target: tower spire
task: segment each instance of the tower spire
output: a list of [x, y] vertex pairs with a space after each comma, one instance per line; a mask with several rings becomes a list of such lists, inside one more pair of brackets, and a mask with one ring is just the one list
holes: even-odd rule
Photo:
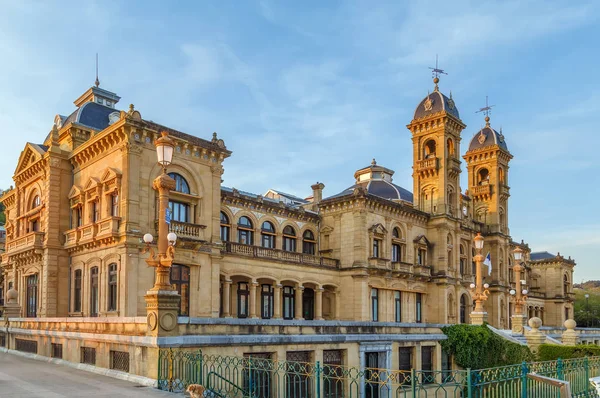
[[489, 127], [490, 125], [490, 119], [489, 115], [491, 112], [491, 108], [495, 106], [496, 105], [489, 105], [488, 102], [488, 96], [486, 96], [486, 106], [482, 108], [475, 112], [478, 113], [482, 113], [485, 115], [486, 127]]
[[95, 86], [98, 87], [99, 87], [100, 83], [98, 76], [98, 53], [96, 53], [96, 75]]
[[442, 74], [448, 75], [447, 74], [444, 70], [439, 68], [438, 65], [438, 56], [436, 53], [436, 63], [434, 69], [433, 67], [429, 67], [432, 71], [433, 81], [435, 85], [434, 90], [438, 92], [439, 75]]

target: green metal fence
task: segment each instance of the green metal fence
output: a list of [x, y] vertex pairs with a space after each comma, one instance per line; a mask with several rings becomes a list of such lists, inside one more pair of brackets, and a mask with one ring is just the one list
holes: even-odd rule
[[409, 371], [369, 368], [362, 369], [337, 365], [288, 361], [276, 361], [266, 357], [254, 356], [235, 357], [206, 355], [199, 351], [164, 349], [159, 352], [159, 388], [170, 392], [183, 392], [189, 384], [202, 384], [209, 392], [206, 397], [221, 398], [406, 398], [410, 397], [429, 398], [496, 398], [559, 397], [558, 389], [528, 378], [526, 374], [533, 373], [571, 382], [573, 397], [599, 397], [590, 385], [589, 378], [600, 375], [600, 357], [527, 363], [495, 368], [476, 370], [456, 370], [434, 371], [413, 370]]

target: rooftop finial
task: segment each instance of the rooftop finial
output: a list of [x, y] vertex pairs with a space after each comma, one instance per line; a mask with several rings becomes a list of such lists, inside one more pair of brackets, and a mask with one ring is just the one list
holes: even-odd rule
[[95, 86], [98, 87], [99, 87], [100, 83], [98, 76], [98, 53], [96, 53], [96, 75]]
[[51, 133], [51, 140], [52, 146], [58, 146], [59, 144], [59, 132], [56, 124], [54, 124]]
[[491, 108], [495, 106], [496, 105], [489, 105], [488, 102], [488, 96], [486, 96], [486, 106], [484, 107], [479, 109], [476, 113], [484, 113], [485, 115], [486, 126], [489, 127], [490, 125], [489, 121], [490, 121], [489, 115], [491, 112]]
[[374, 166], [378, 164], [377, 163], [375, 159], [376, 158], [373, 158], [371, 164], [372, 165]]
[[436, 61], [435, 68], [431, 67], [428, 68], [432, 70], [433, 81], [435, 85], [434, 90], [438, 92], [439, 75], [442, 74], [448, 74], [443, 70], [439, 68], [438, 67], [438, 56], [436, 53]]

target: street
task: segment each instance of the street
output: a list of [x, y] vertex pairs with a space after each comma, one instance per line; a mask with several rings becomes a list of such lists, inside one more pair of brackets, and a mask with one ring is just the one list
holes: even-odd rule
[[41, 397], [48, 398], [73, 397], [176, 397], [177, 395], [161, 391], [134, 383], [76, 369], [66, 366], [43, 362], [5, 353], [0, 353], [0, 397]]

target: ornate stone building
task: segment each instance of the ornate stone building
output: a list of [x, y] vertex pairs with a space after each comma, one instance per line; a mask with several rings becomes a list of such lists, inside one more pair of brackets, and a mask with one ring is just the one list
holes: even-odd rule
[[153, 142], [165, 130], [176, 142], [175, 157], [168, 171], [177, 184], [170, 198], [171, 230], [179, 236], [170, 280], [180, 294], [178, 337], [169, 337], [160, 344], [170, 346], [199, 346], [231, 354], [262, 353], [281, 359], [321, 360], [335, 351], [345, 364], [392, 366], [409, 366], [439, 368], [444, 362], [439, 344], [441, 324], [468, 323], [472, 304], [470, 288], [475, 272], [473, 237], [480, 231], [485, 238], [484, 255], [489, 252], [493, 269], [483, 268], [491, 295], [485, 304], [490, 324], [504, 330], [510, 328], [513, 251], [517, 245], [525, 249], [525, 282], [530, 291], [529, 314], [540, 316], [548, 326], [559, 326], [572, 315], [573, 260], [530, 252], [528, 245], [512, 241], [508, 219], [510, 153], [503, 134], [492, 129], [489, 118], [466, 146], [467, 191], [461, 191], [461, 133], [465, 128], [454, 100], [440, 92], [436, 79], [434, 91], [419, 103], [408, 126], [413, 142], [413, 193], [393, 183], [394, 171], [373, 162], [348, 177], [349, 188], [335, 195], [323, 195], [324, 183], [313, 184], [311, 197], [305, 199], [271, 189], [262, 196], [221, 186], [223, 165], [232, 154], [215, 134], [208, 141], [144, 119], [132, 104], [127, 111], [117, 111], [118, 95], [94, 86], [75, 101], [76, 110], [68, 116], [56, 115], [51, 132], [38, 144], [26, 143], [13, 176], [15, 184], [0, 200], [6, 207], [6, 252], [1, 256], [5, 290], [17, 291], [21, 318], [14, 319], [13, 339], [35, 340], [38, 354], [53, 356], [55, 344], [69, 344], [60, 355], [76, 363], [82, 360], [83, 347], [98, 349], [97, 365], [108, 367], [113, 352], [125, 352], [131, 359], [126, 371], [153, 376], [147, 350], [158, 345], [157, 340], [145, 340], [145, 292], [153, 285], [154, 271], [146, 265], [142, 235], [156, 230], [157, 199], [151, 183], [160, 173]]

